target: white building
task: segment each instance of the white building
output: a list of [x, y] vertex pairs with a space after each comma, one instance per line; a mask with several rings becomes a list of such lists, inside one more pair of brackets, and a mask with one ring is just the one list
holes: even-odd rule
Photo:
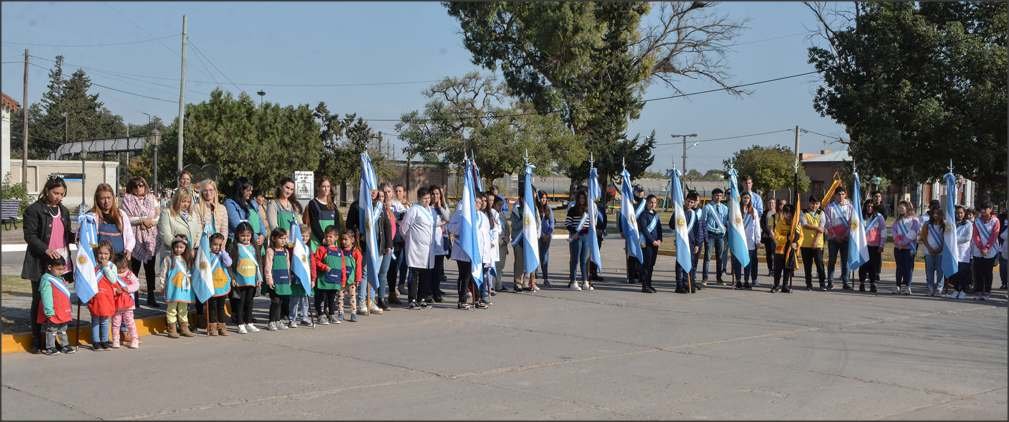
[[4, 93], [0, 93], [2, 97], [2, 129], [2, 146], [0, 146], [0, 175], [0, 179], [5, 178], [11, 173], [11, 125], [12, 123], [11, 119], [13, 113], [20, 109], [20, 105], [12, 98]]

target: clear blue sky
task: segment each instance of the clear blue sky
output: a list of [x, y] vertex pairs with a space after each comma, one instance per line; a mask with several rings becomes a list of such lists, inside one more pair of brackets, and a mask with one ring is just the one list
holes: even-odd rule
[[[177, 115], [181, 15], [188, 15], [190, 41], [209, 58], [209, 64], [190, 45], [188, 54], [186, 102], [200, 102], [218, 83], [226, 90], [236, 91], [232, 82], [249, 93], [265, 89], [267, 101], [289, 104], [327, 102], [331, 111], [376, 119], [394, 119], [425, 104], [421, 91], [434, 80], [477, 70], [462, 43], [459, 26], [438, 3], [271, 3], [265, 2], [231, 3], [80, 3], [76, 2], [32, 3], [2, 2], [2, 90], [21, 101], [23, 48], [29, 48], [31, 55], [50, 59], [63, 53], [68, 74], [82, 65], [96, 84], [167, 100], [147, 99], [95, 86], [106, 106], [132, 123], [146, 123], [148, 112], [171, 122]], [[652, 170], [660, 171], [680, 163], [681, 145], [671, 145], [670, 133], [699, 133], [698, 141], [789, 128], [796, 125], [832, 136], [844, 136], [843, 127], [813, 111], [812, 101], [819, 79], [816, 74], [751, 87], [752, 94], [739, 99], [720, 92], [647, 103], [640, 119], [631, 123], [630, 133], [656, 131], [660, 144]], [[799, 2], [743, 2], [718, 4], [713, 10], [747, 22], [726, 62], [733, 82], [746, 83], [814, 70], [807, 62], [808, 32], [816, 26], [811, 13]], [[721, 168], [721, 161], [738, 149], [753, 145], [793, 144], [791, 132], [763, 136], [701, 143], [689, 150], [687, 168]], [[29, 101], [36, 102], [45, 88], [48, 72], [37, 67], [30, 67]], [[839, 149], [840, 144], [827, 145], [827, 138], [805, 133], [800, 150]], [[716, 87], [705, 80], [680, 80], [680, 88], [687, 93]], [[274, 86], [280, 84], [384, 83], [407, 82], [398, 84], [318, 87]], [[658, 82], [647, 89], [646, 98], [673, 94], [672, 90]], [[393, 134], [393, 122], [373, 122], [374, 128]], [[48, 68], [51, 62], [32, 60]]]

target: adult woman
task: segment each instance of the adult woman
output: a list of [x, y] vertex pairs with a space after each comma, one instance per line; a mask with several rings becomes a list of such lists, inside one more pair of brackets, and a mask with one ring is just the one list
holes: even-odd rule
[[[130, 268], [132, 272], [139, 277], [141, 266], [143, 268], [147, 285], [147, 305], [154, 308], [158, 307], [155, 297], [155, 267], [156, 263], [155, 254], [157, 243], [157, 223], [160, 213], [160, 202], [150, 191], [143, 177], [135, 176], [128, 181], [126, 191], [122, 203], [122, 209], [127, 215], [135, 237], [135, 244], [132, 251]], [[139, 307], [139, 291], [133, 295], [135, 304]]]
[[124, 253], [130, 258], [136, 242], [128, 214], [119, 208], [112, 186], [103, 182], [97, 186], [94, 195], [94, 207], [86, 214], [93, 217], [97, 226], [97, 241], [108, 241], [112, 244], [113, 254]]
[[200, 201], [194, 204], [194, 212], [200, 224], [201, 228], [207, 225], [211, 226], [215, 233], [227, 234], [229, 230], [228, 214], [226, 208], [218, 200], [218, 192], [216, 184], [213, 180], [205, 179], [199, 184], [200, 192]]
[[192, 174], [187, 170], [183, 170], [179, 172], [177, 180], [177, 190], [187, 189], [191, 191], [192, 200], [193, 206], [199, 202], [199, 195], [200, 193], [198, 188], [192, 185]]
[[405, 244], [404, 250], [406, 263], [413, 276], [409, 283], [409, 309], [417, 309], [419, 300], [419, 307], [426, 308], [427, 304], [423, 298], [430, 294], [431, 278], [434, 265], [434, 257], [432, 248], [436, 224], [435, 217], [430, 206], [430, 193], [426, 187], [420, 187], [417, 192], [418, 202], [409, 208], [405, 214], [402, 221]]
[[[481, 255], [485, 269], [484, 274], [485, 286], [482, 286], [482, 290], [493, 292], [501, 287], [501, 283], [499, 280], [500, 275], [496, 270], [496, 265], [500, 258], [500, 244], [499, 240], [501, 236], [502, 227], [499, 221], [500, 218], [498, 212], [494, 207], [495, 196], [488, 191], [484, 196], [483, 206], [480, 210], [483, 214], [484, 219], [481, 220], [481, 229], [486, 231], [487, 240], [484, 244], [485, 248], [481, 250]], [[492, 276], [493, 284], [487, 284], [488, 276]], [[493, 289], [488, 289], [487, 286], [493, 286]], [[495, 269], [492, 275], [491, 269]]]
[[444, 293], [439, 286], [446, 278], [444, 270], [444, 259], [449, 253], [448, 233], [444, 231], [444, 227], [448, 222], [450, 215], [450, 211], [446, 203], [442, 189], [437, 185], [431, 185], [430, 190], [432, 199], [431, 206], [436, 218], [434, 238], [432, 245], [432, 252], [435, 257], [434, 266], [432, 276], [432, 295], [435, 302], [441, 303]]
[[293, 198], [295, 186], [293, 180], [287, 176], [281, 179], [275, 193], [275, 199], [269, 201], [267, 207], [267, 216], [271, 229], [281, 228], [290, 234], [291, 226], [302, 219], [302, 208], [299, 202]]
[[254, 186], [244, 177], [239, 177], [234, 183], [231, 197], [224, 200], [224, 207], [227, 213], [228, 229], [228, 238], [233, 240], [235, 230], [241, 222], [248, 222], [252, 228], [253, 234], [252, 242], [258, 251], [261, 248], [267, 232], [264, 227], [264, 223], [261, 218], [260, 207], [257, 201], [253, 199]]
[[303, 216], [303, 223], [309, 227], [310, 231], [310, 237], [309, 246], [311, 251], [315, 251], [321, 243], [325, 231], [328, 226], [335, 225], [339, 232], [343, 232], [343, 221], [339, 211], [334, 200], [332, 190], [332, 180], [327, 176], [322, 176], [316, 183], [316, 196], [309, 203]]
[[540, 268], [542, 272], [543, 283], [544, 287], [551, 287], [548, 274], [549, 251], [552, 235], [556, 222], [553, 212], [548, 203], [548, 198], [546, 193], [542, 190], [537, 192], [537, 204], [538, 210], [541, 220], [541, 227], [539, 241], [538, 240]]
[[[20, 278], [31, 281], [32, 297], [30, 314], [34, 351], [42, 350], [43, 336], [36, 317], [41, 300], [39, 285], [42, 276], [46, 271], [46, 259], [61, 256], [68, 262], [73, 262], [69, 254], [69, 245], [75, 241], [71, 231], [70, 212], [62, 203], [67, 190], [64, 180], [58, 177], [50, 177], [46, 182], [39, 198], [25, 209], [23, 224], [23, 236], [27, 246]], [[72, 271], [67, 273], [72, 277]]]
[[743, 217], [744, 238], [749, 254], [749, 262], [744, 269], [740, 261], [734, 256], [732, 265], [735, 282], [735, 288], [750, 290], [757, 285], [757, 273], [758, 269], [756, 248], [760, 241], [760, 235], [759, 214], [751, 199], [751, 193], [745, 191], [740, 194], [740, 210]]
[[589, 229], [590, 219], [585, 217], [587, 210], [587, 193], [583, 190], [579, 190], [576, 194], [574, 205], [568, 209], [565, 221], [565, 226], [569, 232], [570, 261], [569, 266], [569, 288], [576, 290], [582, 290], [575, 278], [579, 265], [581, 269], [581, 279], [586, 288], [590, 287], [588, 278], [587, 265], [590, 244], [588, 242], [597, 240], [589, 238]]
[[972, 251], [976, 300], [987, 300], [990, 295], [993, 278], [994, 265], [998, 252], [998, 237], [1000, 230], [1000, 222], [994, 214], [990, 203], [984, 202], [977, 208], [980, 212], [974, 223], [974, 232], [972, 238]]
[[387, 295], [391, 295], [387, 279], [388, 271], [392, 262], [393, 242], [395, 227], [395, 217], [389, 205], [390, 201], [391, 188], [384, 182], [377, 192], [379, 200], [374, 203], [375, 213], [378, 217], [376, 231], [376, 243], [379, 254], [379, 267], [378, 271], [379, 285], [377, 300], [378, 307], [383, 310], [388, 310], [389, 306], [386, 300]]
[[184, 235], [190, 249], [197, 245], [199, 240], [198, 236], [202, 233], [202, 228], [197, 218], [191, 213], [193, 200], [191, 191], [187, 188], [177, 190], [172, 196], [168, 207], [162, 209], [158, 222], [158, 238], [162, 246], [158, 250], [157, 263], [161, 262], [164, 256], [171, 256], [172, 240], [178, 235]]
[[492, 194], [493, 208], [496, 212], [497, 219], [497, 223], [500, 228], [500, 234], [497, 239], [492, 239], [492, 241], [497, 242], [498, 255], [496, 257], [494, 267], [495, 265], [494, 290], [490, 293], [495, 295], [495, 291], [503, 291], [503, 278], [505, 263], [508, 253], [511, 240], [511, 228], [510, 219], [504, 213], [504, 198]]

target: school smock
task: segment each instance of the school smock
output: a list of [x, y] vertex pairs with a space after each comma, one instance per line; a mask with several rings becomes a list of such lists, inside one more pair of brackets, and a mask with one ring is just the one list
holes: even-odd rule
[[959, 263], [971, 263], [972, 251], [971, 243], [973, 236], [974, 226], [967, 220], [957, 222], [956, 230], [957, 242], [957, 258]]
[[257, 258], [256, 247], [252, 244], [245, 245], [236, 243], [232, 243], [230, 249], [234, 282], [239, 287], [243, 287], [256, 286], [258, 282], [262, 282], [262, 275]]
[[136, 242], [129, 216], [124, 210], [119, 209], [119, 218], [122, 225], [122, 230], [113, 222], [102, 219], [100, 213], [88, 212], [87, 214], [93, 218], [97, 225], [97, 238], [98, 242], [107, 241], [112, 244], [114, 254], [133, 250]]
[[52, 324], [64, 324], [69, 323], [72, 319], [70, 297], [70, 292], [68, 288], [61, 279], [45, 272], [39, 283], [40, 303], [36, 317], [36, 322], [40, 324], [48, 322]]
[[213, 292], [211, 297], [222, 297], [227, 296], [230, 292], [232, 281], [229, 269], [232, 265], [232, 261], [229, 255], [223, 251], [217, 255], [217, 260], [212, 271]]
[[166, 256], [162, 265], [164, 273], [164, 287], [165, 301], [170, 302], [189, 303], [193, 302], [194, 296], [191, 280], [191, 275], [184, 259], [180, 256]]
[[748, 250], [755, 250], [760, 242], [761, 231], [759, 221], [759, 216], [756, 212], [756, 209], [752, 209], [751, 212], [742, 211], [743, 215], [744, 236]]
[[331, 210], [326, 204], [322, 204], [318, 199], [313, 198], [306, 208], [304, 219], [310, 230], [309, 239], [309, 248], [314, 251], [321, 246], [325, 231], [330, 226], [335, 226], [339, 232], [343, 230], [342, 219], [338, 209], [334, 206]]
[[[269, 248], [266, 253], [265, 262], [266, 268], [264, 272], [267, 280], [274, 283], [273, 291], [276, 295], [283, 296], [288, 296], [292, 295], [292, 276], [290, 270], [290, 253], [287, 249], [277, 250], [273, 248]], [[267, 282], [262, 285], [262, 294], [268, 294], [270, 290]]]
[[346, 257], [342, 250], [338, 247], [322, 245], [318, 247], [312, 256], [313, 272], [316, 277], [316, 289], [321, 290], [334, 290], [338, 291], [342, 289], [347, 278], [347, 258], [350, 260], [351, 271], [354, 271], [353, 261], [352, 257]]

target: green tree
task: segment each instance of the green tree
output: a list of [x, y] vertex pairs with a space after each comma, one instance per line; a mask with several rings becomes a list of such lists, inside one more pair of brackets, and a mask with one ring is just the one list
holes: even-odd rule
[[721, 170], [715, 169], [711, 169], [706, 171], [701, 179], [707, 181], [719, 181], [725, 179], [725, 173]]
[[958, 173], [978, 182], [982, 189], [1005, 190], [1006, 170], [1007, 81], [1005, 75], [1009, 62], [1006, 45], [1009, 32], [1008, 4], [1004, 2], [857, 2], [852, 14], [831, 14], [823, 4], [807, 3], [818, 19], [828, 48], [814, 47], [809, 50], [809, 60], [823, 76], [823, 84], [818, 89], [813, 105], [817, 111], [845, 125], [850, 136], [849, 152], [862, 173], [883, 176], [897, 184], [907, 185], [933, 179], [944, 174], [951, 159]]
[[320, 162], [316, 174], [316, 178], [326, 175], [330, 176], [336, 184], [341, 185], [340, 196], [340, 201], [346, 201], [347, 186], [353, 182], [353, 188], [357, 189], [356, 181], [360, 174], [360, 154], [367, 150], [371, 159], [376, 172], [381, 179], [386, 172], [386, 164], [383, 154], [376, 148], [371, 148], [373, 140], [378, 139], [378, 134], [361, 118], [354, 114], [347, 114], [341, 117], [336, 113], [331, 114], [324, 102], [320, 102], [314, 110], [313, 115], [322, 128], [320, 135], [322, 149]]
[[[730, 158], [723, 161], [726, 170], [733, 166], [738, 171], [741, 184], [743, 177], [749, 175], [754, 179], [754, 191], [767, 192], [783, 189], [791, 189], [793, 185], [795, 155], [792, 149], [778, 145], [771, 147], [755, 146], [738, 151]], [[799, 192], [804, 192], [809, 189], [810, 181], [801, 165], [798, 169]]]

